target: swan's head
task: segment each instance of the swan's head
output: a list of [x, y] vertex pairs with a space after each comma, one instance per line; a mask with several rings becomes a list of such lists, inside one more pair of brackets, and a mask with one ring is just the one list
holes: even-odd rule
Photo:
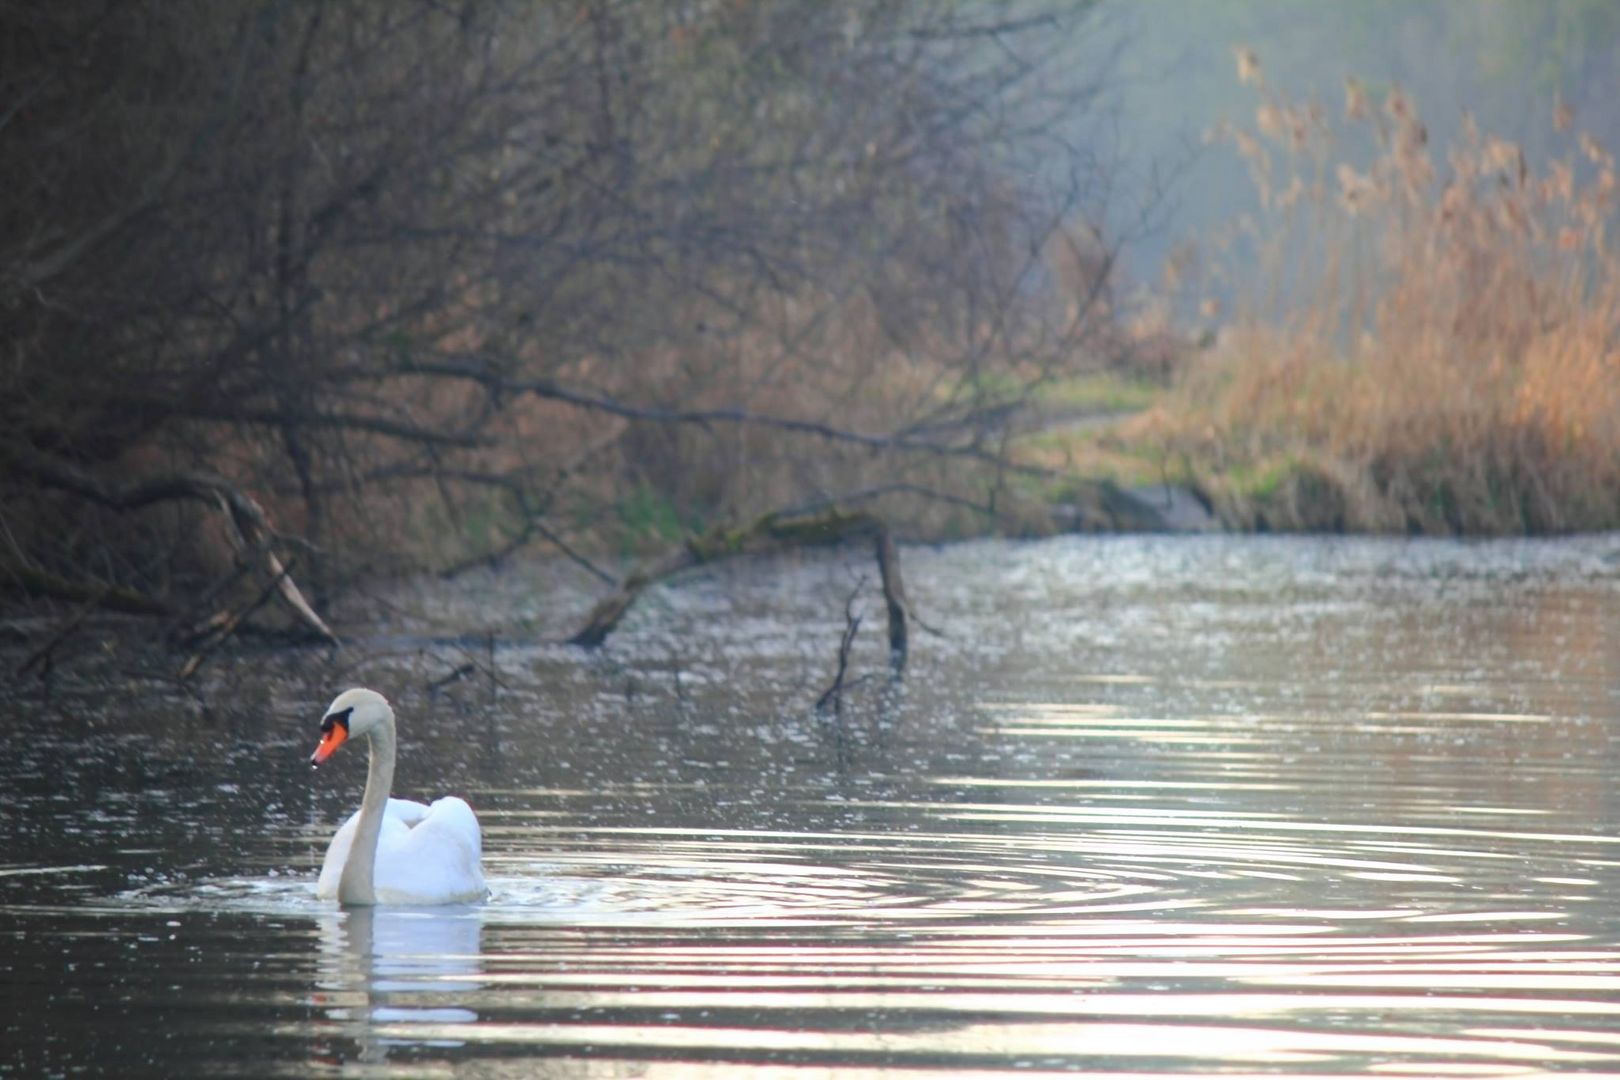
[[391, 708], [383, 696], [369, 689], [357, 688], [344, 691], [330, 704], [321, 723], [321, 740], [311, 757], [312, 768], [324, 763], [346, 740], [366, 736], [393, 716]]

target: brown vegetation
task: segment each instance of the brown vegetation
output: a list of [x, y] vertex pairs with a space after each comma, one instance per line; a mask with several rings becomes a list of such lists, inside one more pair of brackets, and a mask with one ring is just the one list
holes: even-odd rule
[[1620, 259], [1608, 234], [1618, 197], [1614, 155], [1585, 134], [1565, 106], [1548, 112], [1564, 151], [1537, 166], [1514, 143], [1482, 133], [1466, 117], [1455, 143], [1438, 156], [1415, 104], [1397, 88], [1380, 95], [1351, 81], [1340, 120], [1318, 102], [1291, 102], [1264, 88], [1258, 58], [1239, 52], [1239, 76], [1262, 87], [1255, 127], [1222, 132], [1251, 165], [1263, 209], [1229, 244], [1225, 274], [1243, 303], [1211, 353], [1192, 359], [1176, 402], [1138, 421], [1134, 437], [1160, 440], [1236, 524], [1253, 527], [1502, 534], [1620, 527]]

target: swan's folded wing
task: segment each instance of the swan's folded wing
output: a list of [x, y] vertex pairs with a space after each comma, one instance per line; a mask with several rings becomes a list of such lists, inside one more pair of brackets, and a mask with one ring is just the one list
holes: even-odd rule
[[475, 814], [467, 802], [458, 797], [451, 796], [438, 799], [428, 808], [425, 816], [416, 829], [428, 828], [451, 838], [469, 850], [475, 865], [481, 857], [481, 829]]
[[430, 807], [415, 801], [389, 797], [387, 804], [385, 816], [399, 821], [409, 827], [416, 827], [430, 812]]
[[379, 898], [398, 903], [444, 903], [482, 899], [487, 892], [481, 869], [481, 838], [477, 819], [470, 807], [460, 798], [450, 797], [436, 801], [410, 830], [385, 829], [379, 841], [376, 881]]

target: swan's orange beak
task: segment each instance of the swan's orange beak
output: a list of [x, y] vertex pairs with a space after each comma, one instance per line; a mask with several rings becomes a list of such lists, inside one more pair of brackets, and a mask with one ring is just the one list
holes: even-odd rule
[[348, 730], [345, 725], [334, 723], [329, 729], [324, 732], [320, 742], [310, 758], [312, 767], [317, 767], [323, 763], [341, 746], [348, 736]]

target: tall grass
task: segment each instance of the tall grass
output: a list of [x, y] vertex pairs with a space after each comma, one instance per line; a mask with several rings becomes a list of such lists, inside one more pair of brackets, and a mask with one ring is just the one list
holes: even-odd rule
[[1141, 422], [1192, 470], [1230, 519], [1255, 527], [1488, 534], [1560, 532], [1620, 526], [1620, 258], [1608, 235], [1618, 197], [1614, 155], [1579, 128], [1567, 107], [1548, 109], [1563, 152], [1534, 164], [1514, 142], [1482, 132], [1465, 116], [1451, 145], [1438, 154], [1414, 102], [1398, 88], [1377, 94], [1352, 80], [1342, 110], [1284, 98], [1266, 88], [1254, 55], [1240, 50], [1239, 73], [1261, 97], [1252, 127], [1227, 127], [1219, 134], [1247, 160], [1259, 193], [1260, 213], [1225, 240], [1223, 269], [1237, 304], [1215, 347], [1189, 365], [1174, 403]]

